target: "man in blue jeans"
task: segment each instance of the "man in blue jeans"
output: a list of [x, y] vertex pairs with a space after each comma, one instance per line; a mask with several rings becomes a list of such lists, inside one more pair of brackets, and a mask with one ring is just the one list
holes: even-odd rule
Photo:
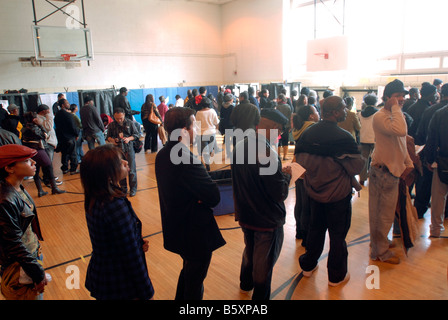
[[252, 129], [246, 130], [246, 136], [236, 144], [233, 155], [232, 176], [236, 219], [241, 226], [244, 234], [245, 247], [242, 260], [240, 278], [240, 287], [242, 291], [247, 292], [253, 290], [252, 300], [269, 300], [271, 291], [271, 281], [274, 266], [280, 254], [284, 236], [283, 229], [286, 213], [284, 202], [288, 195], [291, 176], [291, 167], [282, 169], [281, 160], [271, 146], [271, 142], [276, 142], [279, 134], [287, 124], [287, 119], [280, 111], [273, 109], [266, 109], [261, 112], [257, 133]]
[[[139, 136], [137, 130], [132, 121], [125, 117], [125, 111], [119, 108], [114, 110], [114, 121], [108, 126], [107, 141], [115, 145], [120, 148], [125, 156], [129, 166], [129, 172], [128, 176], [130, 193], [129, 193], [130, 197], [135, 197], [137, 190], [137, 178], [135, 158], [135, 153], [133, 145], [135, 140], [138, 140]], [[127, 179], [125, 178], [119, 183], [125, 193], [127, 193]]]
[[103, 122], [97, 109], [95, 108], [93, 99], [90, 97], [86, 97], [84, 100], [84, 106], [80, 109], [80, 114], [83, 131], [83, 138], [88, 142], [89, 151], [95, 147], [95, 141], [100, 145], [104, 145], [105, 141], [104, 132], [105, 130]]

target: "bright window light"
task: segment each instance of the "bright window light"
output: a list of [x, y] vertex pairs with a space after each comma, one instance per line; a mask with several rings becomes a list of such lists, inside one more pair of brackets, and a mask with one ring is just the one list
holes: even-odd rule
[[[446, 22], [446, 0], [395, 0], [344, 0], [335, 1], [317, 1], [315, 7], [313, 1], [308, 1], [308, 5], [304, 6], [302, 1], [296, 2], [303, 4], [296, 7], [292, 6], [288, 23], [286, 39], [290, 39], [286, 45], [286, 51], [290, 56], [287, 60], [298, 66], [306, 63], [306, 45], [308, 40], [346, 35], [349, 39], [349, 69], [359, 71], [371, 71], [372, 66], [384, 67], [384, 70], [399, 70], [397, 59], [387, 58], [416, 53], [448, 51], [448, 39], [442, 35]], [[416, 69], [439, 68], [440, 58], [430, 58], [428, 59], [405, 59], [405, 69]], [[443, 66], [448, 68], [448, 61], [444, 58]], [[314, 20], [315, 14], [316, 7], [316, 20]]]

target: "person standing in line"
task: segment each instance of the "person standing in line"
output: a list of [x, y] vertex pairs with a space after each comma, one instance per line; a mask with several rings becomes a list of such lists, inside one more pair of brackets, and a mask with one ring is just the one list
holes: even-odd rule
[[408, 112], [409, 107], [413, 105], [415, 103], [420, 99], [420, 92], [419, 88], [414, 87], [409, 89], [409, 98], [406, 99], [403, 106], [402, 111], [404, 112]]
[[[416, 144], [419, 145], [424, 145], [426, 141], [420, 141], [417, 131], [423, 118], [423, 114], [436, 102], [437, 93], [437, 89], [435, 86], [428, 83], [423, 83], [420, 91], [421, 93], [421, 98], [409, 108], [407, 112], [412, 119], [412, 123], [408, 128], [409, 135], [413, 137]], [[424, 153], [420, 152], [419, 154], [421, 163], [423, 164], [422, 169], [422, 173], [417, 175], [417, 178], [415, 184], [415, 193], [414, 206], [417, 210], [418, 216], [421, 219], [427, 211], [430, 205], [432, 177], [432, 173], [425, 164]]]
[[5, 117], [1, 124], [2, 128], [11, 132], [15, 134], [21, 139], [21, 130], [23, 127], [23, 125], [20, 120], [20, 111], [18, 106], [14, 104], [10, 104], [7, 109], [8, 109], [9, 114]]
[[260, 93], [259, 109], [261, 110], [270, 108], [274, 108], [275, 105], [273, 101], [269, 100], [269, 90], [267, 89], [262, 89]]
[[80, 114], [83, 131], [83, 137], [87, 142], [89, 150], [94, 149], [95, 147], [95, 141], [100, 145], [105, 145], [105, 138], [104, 133], [105, 129], [104, 124], [97, 109], [95, 108], [94, 104], [94, 100], [90, 97], [86, 97], [84, 100], [84, 106], [81, 107]]
[[198, 135], [198, 154], [203, 160], [207, 171], [210, 171], [210, 157], [215, 153], [217, 149], [216, 140], [216, 130], [219, 124], [219, 120], [216, 112], [211, 105], [212, 101], [206, 97], [203, 97], [198, 105], [201, 109], [196, 113], [196, 117], [197, 123], [200, 123], [200, 135]]
[[[271, 285], [273, 270], [281, 251], [284, 237], [283, 227], [285, 223], [286, 211], [284, 202], [288, 196], [291, 177], [291, 167], [282, 168], [281, 160], [270, 143], [277, 140], [278, 134], [287, 125], [287, 118], [279, 111], [275, 109], [262, 109], [259, 122], [252, 125], [258, 125], [257, 130], [248, 129], [243, 138], [237, 142], [233, 154], [233, 160], [231, 167], [233, 189], [235, 208], [235, 219], [243, 229], [245, 247], [243, 253], [240, 275], [240, 288], [245, 294], [253, 290], [252, 300], [269, 300], [271, 293]], [[257, 108], [253, 106], [257, 112]]]
[[[135, 158], [135, 153], [133, 145], [133, 141], [139, 139], [139, 135], [132, 120], [126, 118], [124, 109], [115, 109], [114, 114], [114, 121], [108, 126], [107, 141], [120, 148], [128, 161], [129, 171], [129, 176], [128, 174], [129, 183], [130, 197], [135, 197], [137, 190], [137, 178]], [[126, 177], [119, 182], [124, 192], [126, 194], [128, 190]]]
[[259, 103], [257, 99], [254, 95], [255, 95], [255, 89], [253, 87], [249, 86], [248, 91], [249, 98], [249, 102], [257, 107], [260, 112], [260, 110]]
[[309, 228], [306, 243], [306, 252], [298, 258], [305, 277], [310, 277], [318, 267], [318, 262], [324, 247], [327, 229], [330, 240], [330, 247], [327, 266], [329, 286], [337, 286], [349, 280], [348, 263], [348, 253], [346, 239], [351, 223], [352, 209], [351, 201], [353, 188], [359, 190], [360, 188], [355, 177], [362, 169], [365, 161], [361, 156], [356, 141], [350, 133], [338, 126], [338, 122], [345, 121], [347, 110], [344, 100], [337, 96], [330, 96], [323, 100], [322, 109], [322, 120], [308, 128], [297, 141], [296, 150], [296, 161], [306, 169], [304, 176], [304, 186], [310, 201], [310, 217]]
[[121, 150], [111, 145], [103, 145], [88, 151], [81, 164], [81, 181], [84, 191], [85, 200], [84, 205], [87, 224], [92, 245], [92, 255], [88, 266], [85, 283], [85, 287], [89, 290], [92, 296], [98, 300], [145, 300], [152, 299], [154, 295], [154, 289], [148, 273], [145, 255], [149, 248], [148, 241], [142, 238], [142, 223], [133, 209], [132, 205], [120, 187], [120, 182], [128, 176], [129, 167]]
[[160, 96], [159, 99], [160, 103], [157, 107], [157, 108], [162, 120], [162, 122], [164, 121], [164, 117], [166, 113], [169, 109], [165, 102], [165, 98], [164, 96]]
[[277, 105], [275, 108], [281, 112], [287, 119], [287, 123], [284, 127], [284, 131], [281, 133], [281, 137], [279, 141], [279, 155], [281, 150], [283, 156], [282, 160], [290, 160], [286, 158], [288, 152], [289, 144], [289, 133], [291, 128], [290, 123], [291, 123], [292, 107], [287, 102], [286, 96], [282, 93], [278, 95], [277, 100]]
[[78, 112], [78, 106], [75, 104], [71, 104], [70, 107], [70, 111], [75, 121], [76, 125], [79, 130], [78, 138], [76, 140], [76, 146], [75, 146], [78, 163], [78, 164], [81, 163], [84, 153], [82, 145], [83, 143], [83, 132], [81, 119], [78, 117], [76, 113]]
[[233, 101], [233, 96], [228, 94], [223, 97], [223, 102], [220, 109], [220, 115], [219, 130], [223, 136], [223, 143], [225, 146], [226, 157], [230, 159], [231, 157], [232, 134], [226, 134], [226, 130], [232, 130], [233, 126], [230, 118], [234, 108]]
[[128, 99], [127, 98], [128, 94], [128, 90], [126, 87], [122, 87], [121, 89], [120, 87], [119, 94], [113, 98], [113, 109], [124, 109], [126, 118], [132, 121], [133, 121], [133, 115], [138, 114], [141, 112], [133, 110], [132, 109]]
[[[306, 247], [306, 241], [309, 230], [310, 210], [310, 202], [309, 197], [305, 189], [303, 175], [295, 181], [296, 201], [294, 208], [294, 215], [296, 222], [296, 239], [302, 239], [301, 246]], [[310, 105], [306, 105], [301, 107], [298, 112], [293, 114], [291, 118], [292, 135], [295, 142], [295, 144], [306, 129], [318, 122], [320, 118], [316, 108]], [[295, 149], [292, 162], [297, 162], [296, 155], [296, 151]]]
[[[58, 141], [58, 145], [57, 150], [61, 151], [61, 169], [64, 175], [70, 171], [71, 176], [79, 172], [77, 171], [78, 163], [76, 149], [76, 143], [79, 134], [79, 130], [70, 111], [70, 103], [65, 99], [59, 100], [60, 109], [55, 116], [54, 121], [56, 128], [56, 133]], [[69, 165], [69, 160], [70, 162], [70, 168]]]
[[217, 184], [211, 178], [204, 166], [190, 150], [191, 145], [195, 138], [195, 121], [194, 110], [182, 107], [173, 107], [166, 113], [164, 125], [169, 137], [168, 141], [158, 153], [155, 160], [155, 172], [158, 185], [160, 209], [162, 222], [164, 248], [169, 251], [180, 255], [183, 261], [183, 266], [178, 279], [175, 300], [202, 300], [204, 291], [204, 283], [211, 260], [213, 251], [221, 247], [226, 243], [221, 234], [213, 214], [213, 208], [220, 203], [220, 194]]
[[184, 101], [181, 97], [180, 95], [176, 95], [175, 97], [176, 101], [174, 106], [177, 107], [183, 107], [184, 105]]
[[58, 188], [53, 171], [53, 166], [51, 161], [45, 148], [47, 135], [45, 131], [38, 123], [37, 114], [34, 112], [27, 112], [24, 116], [26, 123], [22, 130], [22, 144], [30, 148], [37, 150], [37, 154], [32, 158], [36, 163], [36, 172], [34, 176], [34, 180], [38, 193], [38, 198], [49, 194], [43, 190], [39, 174], [41, 168], [44, 173], [44, 177], [48, 177], [48, 182], [52, 190], [52, 194], [61, 194], [66, 192]]
[[53, 104], [52, 108], [53, 116], [55, 116], [60, 109], [59, 101], [65, 99], [65, 95], [63, 93], [59, 93], [57, 96], [57, 101]]
[[361, 154], [366, 160], [365, 165], [359, 176], [361, 186], [364, 185], [368, 177], [368, 174], [370, 170], [371, 156], [373, 152], [375, 144], [375, 135], [373, 131], [373, 127], [372, 123], [374, 114], [379, 110], [376, 107], [378, 100], [377, 96], [374, 94], [369, 94], [364, 97], [364, 101], [366, 106], [359, 115], [360, 127], [360, 142]]
[[48, 282], [41, 262], [42, 258], [40, 241], [43, 240], [36, 208], [32, 198], [22, 185], [24, 178], [35, 174], [35, 163], [31, 158], [37, 154], [36, 150], [21, 145], [9, 144], [0, 147], [0, 224], [1, 228], [0, 237], [1, 292], [6, 300], [43, 300], [43, 292]]
[[404, 115], [401, 110], [404, 102], [404, 97], [408, 92], [400, 80], [396, 79], [386, 85], [383, 98], [384, 107], [375, 113], [372, 124], [375, 136], [375, 148], [373, 152], [369, 180], [369, 216], [370, 238], [370, 259], [398, 265], [401, 260], [390, 249], [390, 243], [388, 239], [388, 234], [393, 224], [398, 200], [400, 178], [405, 180], [408, 174], [412, 172], [414, 168], [413, 163], [408, 152], [406, 138], [408, 131]]
[[354, 98], [352, 97], [348, 97], [344, 99], [344, 100], [347, 110], [347, 114], [346, 119], [342, 122], [338, 123], [338, 126], [352, 134], [356, 142], [358, 136], [361, 129], [361, 124], [359, 119], [356, 113], [355, 114], [356, 110], [354, 111], [352, 110], [354, 105]]
[[[52, 164], [53, 162], [54, 155], [54, 151], [56, 148], [58, 143], [55, 130], [54, 129], [54, 116], [51, 112], [50, 107], [44, 104], [38, 107], [36, 113], [37, 111], [37, 118], [38, 124], [42, 126], [48, 135], [46, 141], [45, 145], [45, 149]], [[51, 187], [51, 179], [44, 171], [42, 180], [47, 187]], [[55, 178], [56, 185], [61, 185], [62, 183], [56, 175]]]
[[[234, 131], [228, 130], [226, 135], [225, 140], [227, 156], [233, 162], [233, 156], [230, 150], [231, 146], [235, 147], [237, 138], [239, 134], [246, 134], [247, 130], [255, 130], [257, 125], [260, 120], [260, 113], [259, 108], [252, 104], [248, 98], [248, 92], [241, 92], [239, 96], [239, 104], [234, 107], [230, 115], [230, 122], [233, 127]], [[227, 94], [225, 97], [229, 96], [234, 97], [230, 94]]]
[[144, 143], [144, 150], [145, 154], [149, 149], [152, 153], [156, 153], [158, 149], [158, 142], [157, 138], [158, 134], [158, 127], [159, 125], [150, 121], [150, 116], [153, 112], [159, 120], [161, 124], [163, 123], [162, 119], [156, 106], [154, 102], [154, 98], [152, 94], [147, 94], [145, 101], [141, 108], [141, 115], [142, 123], [144, 127], [146, 133]]
[[434, 113], [433, 117], [431, 119], [428, 130], [428, 136], [424, 151], [428, 169], [433, 172], [431, 192], [431, 215], [430, 236], [438, 238], [445, 231], [444, 222], [446, 215], [446, 205], [448, 193], [448, 179], [442, 175], [446, 175], [446, 166], [448, 155], [448, 137], [447, 133], [448, 107], [447, 105]]

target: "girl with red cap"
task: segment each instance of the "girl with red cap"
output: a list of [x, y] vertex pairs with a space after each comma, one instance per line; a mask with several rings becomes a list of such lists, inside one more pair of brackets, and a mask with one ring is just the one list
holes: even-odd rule
[[47, 283], [45, 272], [40, 262], [41, 258], [39, 241], [43, 240], [40, 228], [35, 205], [31, 197], [24, 188], [22, 184], [24, 177], [33, 176], [36, 170], [35, 161], [30, 159], [36, 155], [36, 150], [20, 145], [11, 144], [0, 147], [0, 259], [1, 291], [6, 300], [32, 300], [41, 299], [44, 288]]

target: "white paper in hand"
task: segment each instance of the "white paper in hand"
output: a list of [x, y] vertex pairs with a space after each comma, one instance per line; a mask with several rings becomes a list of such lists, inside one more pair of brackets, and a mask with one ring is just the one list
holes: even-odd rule
[[289, 164], [286, 164], [282, 167], [286, 167], [290, 166], [291, 167], [292, 175], [290, 183], [290, 186], [294, 185], [297, 179], [299, 178], [305, 173], [306, 169], [304, 168], [299, 164], [295, 162], [293, 162]]

